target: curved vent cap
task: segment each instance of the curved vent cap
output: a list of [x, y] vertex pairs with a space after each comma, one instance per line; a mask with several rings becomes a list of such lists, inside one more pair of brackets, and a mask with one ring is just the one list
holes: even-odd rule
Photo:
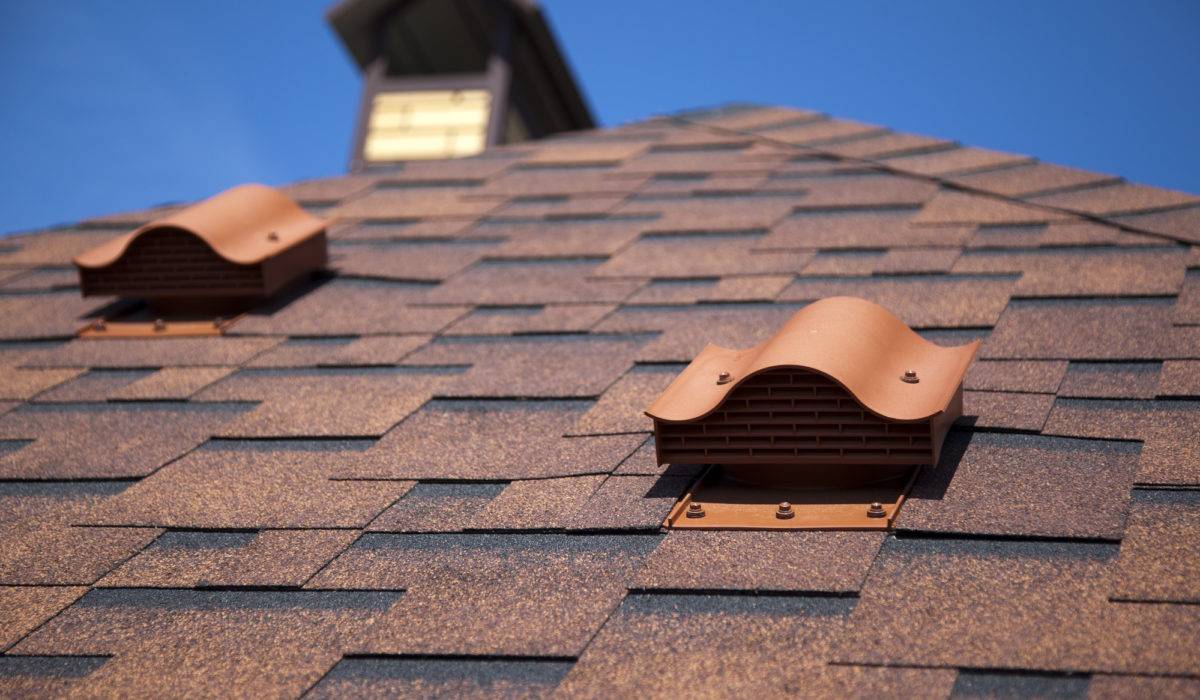
[[962, 378], [980, 343], [945, 349], [924, 340], [886, 310], [862, 299], [839, 297], [819, 301], [798, 312], [769, 340], [749, 350], [732, 350], [708, 345], [645, 412], [653, 419], [659, 463], [701, 463], [714, 465], [668, 517], [668, 526], [704, 528], [889, 528], [920, 465], [935, 466], [946, 434], [962, 410]]
[[328, 222], [311, 216], [285, 195], [267, 186], [243, 184], [108, 242], [74, 258], [84, 296], [138, 297], [151, 300], [208, 299], [225, 297], [256, 298], [269, 296], [326, 265], [328, 259], [325, 232]]
[[75, 258], [83, 296], [114, 296], [124, 298], [108, 312], [116, 316], [100, 316], [78, 332], [81, 337], [108, 338], [221, 335], [255, 302], [306, 278], [326, 265], [328, 259], [325, 229], [329, 222], [312, 217], [287, 196], [265, 185], [240, 185], [110, 241]]

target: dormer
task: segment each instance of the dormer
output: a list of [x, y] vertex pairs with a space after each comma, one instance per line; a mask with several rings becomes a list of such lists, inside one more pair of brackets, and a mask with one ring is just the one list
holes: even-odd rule
[[365, 77], [350, 160], [351, 172], [404, 161], [461, 157], [477, 154], [488, 147], [531, 140], [564, 131], [591, 128], [595, 122], [538, 6], [529, 0], [344, 0], [330, 10], [327, 17]]

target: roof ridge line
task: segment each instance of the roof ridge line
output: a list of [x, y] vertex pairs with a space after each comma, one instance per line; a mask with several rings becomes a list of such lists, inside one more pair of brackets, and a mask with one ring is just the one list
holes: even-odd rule
[[[759, 132], [744, 131], [690, 120], [686, 117], [677, 115], [667, 115], [653, 118], [671, 121], [681, 126], [727, 134], [749, 137], [757, 141], [780, 149], [807, 152], [845, 162], [872, 166], [894, 175], [916, 178], [935, 183], [941, 187], [971, 194], [989, 197], [1011, 203], [1056, 213], [1066, 213], [1093, 222], [1111, 226], [1125, 232], [1147, 235], [1188, 245], [1195, 245], [1194, 241], [1134, 227], [1122, 222], [1110, 220], [1099, 215], [1033, 202], [1003, 194], [964, 185], [938, 176], [905, 171], [889, 166], [886, 162], [843, 155], [814, 146], [792, 144], [774, 139]], [[1113, 175], [1119, 182], [1139, 185], [1122, 177]], [[958, 148], [975, 148], [956, 141]], [[1037, 162], [1043, 162], [1035, 156], [1025, 155]], [[820, 112], [830, 120], [837, 118]], [[1188, 205], [1163, 209], [1184, 208]], [[1149, 187], [1157, 187], [1152, 185], [1142, 185]]]

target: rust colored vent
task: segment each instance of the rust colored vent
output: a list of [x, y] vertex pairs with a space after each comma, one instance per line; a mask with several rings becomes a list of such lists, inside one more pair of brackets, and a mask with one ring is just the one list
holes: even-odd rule
[[75, 258], [84, 296], [142, 297], [153, 300], [206, 299], [221, 297], [265, 297], [325, 266], [327, 259], [325, 231], [328, 222], [309, 215], [284, 194], [262, 185], [241, 185], [109, 242]]
[[929, 421], [902, 423], [888, 420], [870, 412], [839, 384], [815, 372], [797, 369], [768, 370], [737, 385], [711, 414], [690, 423], [658, 423], [657, 440], [660, 463], [791, 464], [929, 464], [936, 460], [933, 450], [933, 425]]
[[770, 340], [744, 351], [708, 345], [645, 412], [653, 419], [659, 463], [699, 463], [713, 466], [674, 509], [666, 524], [687, 528], [877, 529], [890, 527], [918, 467], [936, 465], [944, 437], [962, 410], [962, 380], [979, 342], [948, 349], [927, 342], [883, 308], [861, 299], [838, 297], [815, 302], [794, 315]]

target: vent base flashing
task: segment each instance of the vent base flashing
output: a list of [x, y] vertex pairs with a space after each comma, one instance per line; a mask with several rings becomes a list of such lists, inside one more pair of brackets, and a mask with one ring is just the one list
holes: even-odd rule
[[[735, 468], [712, 464], [692, 488], [675, 506], [664, 522], [664, 527], [672, 529], [751, 530], [890, 530], [919, 469], [915, 467], [897, 469], [892, 465], [865, 473], [857, 466], [848, 478], [845, 465], [831, 465], [823, 468], [803, 469], [803, 485], [769, 486], [735, 477], [744, 475]], [[795, 465], [781, 465], [780, 468], [796, 469]]]

